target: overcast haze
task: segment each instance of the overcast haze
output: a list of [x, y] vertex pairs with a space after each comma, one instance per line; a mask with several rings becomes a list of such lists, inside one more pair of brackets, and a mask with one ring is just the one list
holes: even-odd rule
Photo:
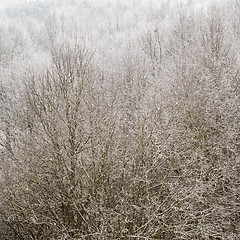
[[0, 9], [2, 9], [15, 6], [21, 3], [25, 3], [37, 1], [45, 1], [43, 0], [0, 0]]

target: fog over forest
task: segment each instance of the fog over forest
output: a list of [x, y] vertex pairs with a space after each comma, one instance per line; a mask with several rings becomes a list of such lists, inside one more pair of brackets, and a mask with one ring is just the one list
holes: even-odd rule
[[182, 240], [240, 240], [240, 0], [234, 0], [11, 0], [0, 0], [0, 240]]

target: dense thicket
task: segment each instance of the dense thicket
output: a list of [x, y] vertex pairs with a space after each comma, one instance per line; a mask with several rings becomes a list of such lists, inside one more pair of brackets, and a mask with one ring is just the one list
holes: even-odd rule
[[[191, 239], [234, 240], [240, 237], [239, 183], [240, 117], [239, 101], [240, 63], [240, 1], [219, 1], [214, 3], [194, 1], [174, 5], [172, 1], [153, 1], [104, 1], [100, 4], [96, 1], [71, 1], [58, 7], [52, 1], [52, 8], [41, 3], [41, 11], [29, 4], [15, 15], [5, 16], [0, 28], [0, 117], [0, 239], [90, 239]], [[20, 20], [27, 15], [32, 16], [26, 20]]]

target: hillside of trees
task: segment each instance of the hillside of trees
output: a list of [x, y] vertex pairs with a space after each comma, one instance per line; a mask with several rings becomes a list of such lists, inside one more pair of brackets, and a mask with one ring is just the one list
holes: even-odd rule
[[162, 240], [236, 240], [240, 238], [240, 0], [98, 0], [44, 0], [20, 4], [0, 11], [0, 233], [0, 240]]

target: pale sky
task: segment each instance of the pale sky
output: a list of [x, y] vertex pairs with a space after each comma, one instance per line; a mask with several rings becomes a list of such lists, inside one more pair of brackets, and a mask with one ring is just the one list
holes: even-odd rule
[[12, 7], [20, 3], [27, 2], [41, 1], [45, 1], [43, 0], [0, 0], [0, 10], [1, 10], [8, 7]]
[[[2, 9], [9, 7], [13, 7], [19, 4], [19, 3], [28, 2], [33, 2], [48, 1], [46, 0], [0, 0], [0, 10], [4, 10]], [[198, 6], [199, 5], [201, 5], [201, 6], [205, 5], [205, 4], [210, 2], [212, 0], [198, 0], [199, 2]], [[180, 1], [185, 2], [187, 2], [187, 0], [186, 0], [172, 0], [178, 2]], [[100, 1], [102, 0], [98, 0]], [[149, 0], [145, 0], [147, 1]], [[162, 0], [158, 0], [160, 1]]]

